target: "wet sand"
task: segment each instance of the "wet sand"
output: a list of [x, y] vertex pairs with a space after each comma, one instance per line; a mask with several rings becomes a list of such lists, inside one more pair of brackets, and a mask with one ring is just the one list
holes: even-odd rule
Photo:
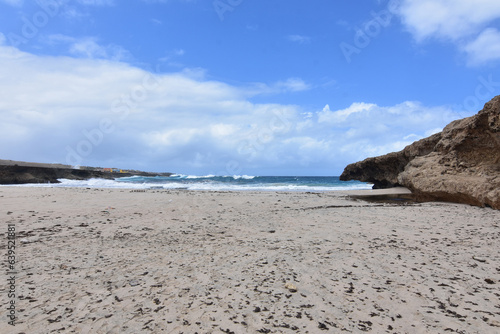
[[138, 191], [111, 189], [0, 187], [0, 214], [4, 238], [0, 246], [6, 261], [8, 223], [16, 227], [16, 327], [9, 326], [6, 309], [9, 305], [7, 275], [1, 280], [1, 333], [385, 333], [500, 333], [500, 211], [447, 203], [426, 203], [368, 202], [348, 197], [346, 193], [220, 192], [152, 190]]

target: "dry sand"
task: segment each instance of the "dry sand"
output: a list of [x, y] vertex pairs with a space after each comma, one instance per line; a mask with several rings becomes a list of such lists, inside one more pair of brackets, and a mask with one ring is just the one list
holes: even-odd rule
[[[15, 224], [16, 234], [16, 310], [18, 319], [14, 328], [7, 323], [7, 275], [0, 281], [1, 305], [0, 333], [375, 333], [500, 333], [500, 211], [462, 205], [439, 203], [400, 205], [350, 200], [336, 193], [217, 192], [152, 190], [142, 191], [95, 189], [0, 187], [0, 212], [3, 234], [7, 234], [7, 223]], [[0, 243], [2, 256], [6, 259], [7, 236]]]

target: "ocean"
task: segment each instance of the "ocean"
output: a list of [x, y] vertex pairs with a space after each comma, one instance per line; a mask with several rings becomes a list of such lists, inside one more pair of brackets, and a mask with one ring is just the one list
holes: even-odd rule
[[285, 176], [250, 176], [246, 175], [224, 176], [217, 176], [211, 175], [203, 176], [185, 175], [175, 174], [169, 177], [143, 177], [139, 176], [119, 178], [114, 180], [98, 179], [93, 179], [82, 181], [61, 179], [59, 184], [55, 184], [23, 185], [27, 186], [60, 187], [116, 188], [129, 189], [177, 189], [200, 190], [223, 191], [320, 191], [353, 190], [371, 189], [371, 184], [355, 181], [340, 181], [339, 177], [331, 176], [327, 177]]

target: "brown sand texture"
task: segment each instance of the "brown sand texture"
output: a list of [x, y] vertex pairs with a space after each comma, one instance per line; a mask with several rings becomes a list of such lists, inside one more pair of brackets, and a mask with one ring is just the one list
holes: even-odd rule
[[[65, 188], [0, 187], [0, 213], [3, 235], [7, 235], [7, 224], [14, 224], [16, 231], [16, 326], [8, 325], [7, 275], [0, 282], [1, 306], [0, 333], [367, 333], [500, 333], [500, 212], [491, 209], [444, 203], [405, 204], [370, 202], [349, 199], [340, 193], [258, 192], [213, 192], [174, 190], [142, 190]], [[2, 256], [6, 259], [7, 237], [0, 244]]]

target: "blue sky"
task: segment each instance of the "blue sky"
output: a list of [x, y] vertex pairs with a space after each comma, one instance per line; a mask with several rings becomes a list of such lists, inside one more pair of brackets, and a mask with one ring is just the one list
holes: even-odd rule
[[351, 1], [167, 0], [0, 0], [0, 158], [18, 160], [129, 168], [203, 175], [339, 175], [347, 163], [398, 150], [414, 141], [439, 131], [452, 120], [472, 115], [500, 91], [500, 2], [496, 0], [355, 0]]

